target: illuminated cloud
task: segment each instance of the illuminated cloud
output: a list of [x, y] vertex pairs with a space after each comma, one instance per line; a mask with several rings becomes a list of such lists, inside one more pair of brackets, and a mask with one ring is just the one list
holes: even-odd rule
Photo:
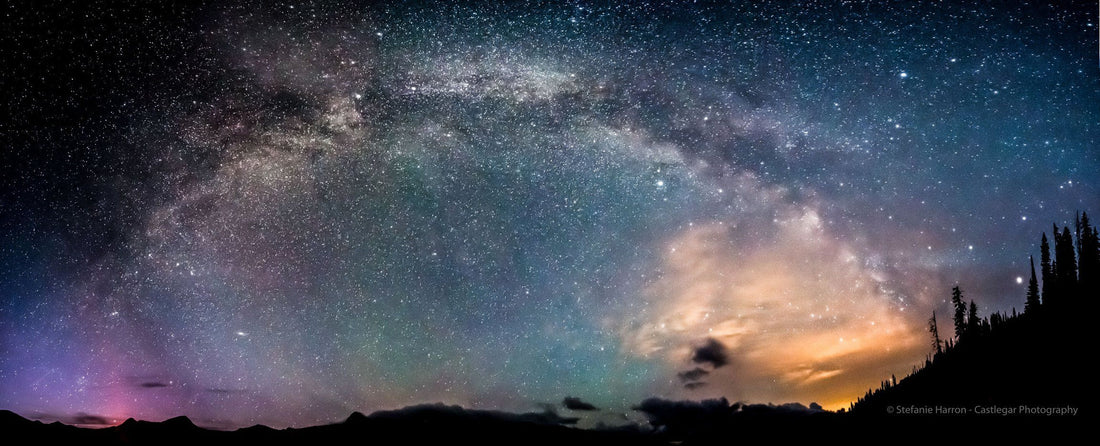
[[[925, 347], [922, 326], [883, 290], [890, 285], [877, 279], [874, 271], [865, 267], [851, 247], [827, 233], [813, 207], [789, 207], [776, 219], [768, 240], [757, 243], [739, 238], [732, 224], [721, 222], [697, 225], [673, 238], [666, 245], [662, 277], [652, 284], [645, 294], [647, 312], [627, 322], [622, 332], [624, 347], [635, 355], [663, 359], [669, 368], [685, 367], [693, 363], [708, 363], [716, 367], [706, 376], [707, 394], [759, 401], [820, 399], [829, 408], [845, 406], [852, 396], [875, 384], [877, 377], [907, 370], [913, 358]], [[725, 345], [730, 365], [711, 356], [711, 349]], [[709, 340], [702, 350], [698, 343], [701, 338]], [[692, 373], [692, 378], [703, 378], [703, 374]]]

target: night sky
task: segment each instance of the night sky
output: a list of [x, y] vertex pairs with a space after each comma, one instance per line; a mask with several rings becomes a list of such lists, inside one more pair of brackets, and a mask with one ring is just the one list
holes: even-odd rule
[[610, 3], [385, 5], [349, 2], [124, 5], [120, 2], [75, 2], [71, 5], [16, 1], [3, 7], [0, 139], [0, 407], [45, 420], [92, 423], [186, 415], [205, 426], [303, 426], [343, 419], [349, 414], [433, 402], [507, 411], [546, 410], [569, 395], [603, 410], [585, 412], [585, 423], [633, 420], [631, 407], [648, 397], [784, 403], [794, 401], [840, 409], [892, 374], [905, 375], [931, 351], [925, 323], [934, 309], [947, 328], [949, 289], [957, 283], [982, 312], [1023, 310], [1029, 258], [1052, 223], [1071, 224], [1075, 210], [1100, 212], [1100, 92], [1096, 4], [1059, 2], [850, 2]]

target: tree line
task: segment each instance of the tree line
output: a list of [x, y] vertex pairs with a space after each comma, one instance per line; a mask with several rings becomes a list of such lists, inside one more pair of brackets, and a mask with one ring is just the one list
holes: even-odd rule
[[[935, 310], [926, 323], [931, 339], [931, 352], [926, 359], [923, 367], [914, 366], [911, 376], [931, 367], [941, 358], [975, 354], [975, 349], [981, 349], [1013, 337], [1017, 333], [1023, 332], [1035, 335], [1049, 327], [1078, 323], [1081, 314], [1091, 314], [1100, 298], [1100, 236], [1097, 229], [1090, 221], [1087, 213], [1080, 213], [1074, 220], [1073, 226], [1053, 227], [1049, 237], [1046, 231], [1042, 233], [1039, 242], [1039, 268], [1037, 273], [1034, 256], [1029, 256], [1030, 274], [1024, 302], [1024, 312], [1017, 314], [1015, 307], [1010, 314], [994, 313], [985, 318], [979, 316], [979, 307], [973, 299], [968, 302], [958, 284], [951, 289], [951, 320], [955, 335], [945, 338], [941, 334]], [[886, 393], [899, 383], [892, 375], [890, 380], [883, 381], [877, 390], [868, 390], [867, 394], [853, 403], [853, 409], [866, 404], [878, 393]]]
[[[1052, 250], [1046, 231], [1042, 233], [1040, 240], [1040, 276], [1036, 274], [1034, 256], [1030, 256], [1030, 277], [1024, 304], [1024, 316], [1033, 318], [1044, 312], [1058, 314], [1080, 306], [1093, 305], [1098, 294], [1098, 281], [1100, 273], [1100, 236], [1097, 229], [1089, 220], [1087, 213], [1081, 213], [1075, 219], [1073, 232], [1067, 225], [1060, 230], [1055, 223], [1052, 233], [1054, 245]], [[952, 290], [951, 302], [954, 310], [953, 319], [956, 337], [945, 341], [940, 337], [935, 311], [929, 321], [929, 331], [932, 337], [933, 352], [938, 354], [967, 338], [988, 334], [1009, 320], [1019, 317], [1014, 308], [1011, 316], [995, 313], [984, 319], [979, 317], [977, 304], [973, 300], [967, 303], [960, 288], [957, 284]], [[1040, 289], [1039, 276], [1043, 282]]]

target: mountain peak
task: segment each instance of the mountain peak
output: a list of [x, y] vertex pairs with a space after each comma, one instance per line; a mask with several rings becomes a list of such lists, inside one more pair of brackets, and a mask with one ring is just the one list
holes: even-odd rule
[[362, 423], [368, 419], [368, 417], [362, 413], [358, 411], [354, 411], [344, 422], [346, 424]]
[[186, 416], [178, 416], [165, 420], [162, 424], [167, 426], [187, 428], [193, 428], [197, 426]]

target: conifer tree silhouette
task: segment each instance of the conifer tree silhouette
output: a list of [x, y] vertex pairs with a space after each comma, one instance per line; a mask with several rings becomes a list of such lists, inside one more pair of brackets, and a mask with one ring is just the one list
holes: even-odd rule
[[1055, 293], [1055, 283], [1053, 267], [1051, 258], [1050, 247], [1045, 231], [1042, 235], [1040, 248], [1041, 260], [1040, 264], [1042, 280], [1042, 302], [1049, 305], [1052, 300]]
[[1041, 303], [1038, 284], [1036, 276], [1033, 255], [1030, 259], [1031, 272], [1025, 304], [1025, 313], [1032, 314], [1036, 313], [1039, 309]]
[[[1066, 379], [1064, 370], [1083, 370], [1091, 367], [1090, 358], [1078, 351], [1082, 342], [1095, 343], [1096, 329], [1090, 325], [1100, 303], [1100, 230], [1091, 222], [1084, 211], [1074, 221], [1074, 228], [1054, 226], [1051, 240], [1044, 232], [1041, 238], [1041, 285], [1033, 256], [1029, 256], [1030, 275], [1023, 313], [991, 312], [985, 320], [979, 316], [976, 300], [966, 301], [958, 285], [953, 287], [951, 300], [954, 311], [955, 337], [939, 339], [935, 310], [927, 321], [934, 352], [920, 369], [915, 366], [911, 375], [895, 383], [893, 376], [876, 391], [871, 391], [852, 406], [853, 411], [875, 413], [893, 405], [947, 401], [970, 404], [1002, 401], [1008, 404], [1044, 402], [1084, 406], [1089, 401], [1080, 385]], [[952, 380], [960, 374], [986, 381], [981, 385], [961, 384]], [[964, 338], [966, 347], [957, 349]], [[1029, 352], [1020, 357], [1021, 347]]]
[[1055, 238], [1055, 247], [1056, 277], [1058, 293], [1057, 306], [1062, 307], [1068, 297], [1076, 294], [1077, 276], [1077, 271], [1073, 237], [1068, 227], [1064, 227], [1061, 235]]
[[952, 303], [954, 307], [954, 321], [955, 335], [956, 339], [961, 339], [966, 329], [966, 322], [965, 318], [966, 314], [966, 305], [962, 298], [962, 292], [957, 284], [952, 290]]
[[1078, 274], [1079, 288], [1082, 297], [1091, 301], [1096, 299], [1098, 294], [1098, 286], [1100, 263], [1100, 240], [1098, 240], [1097, 229], [1090, 224], [1087, 213], [1082, 214], [1079, 224]]
[[937, 355], [943, 353], [943, 344], [939, 335], [938, 331], [937, 320], [934, 310], [931, 317], [928, 322], [929, 326], [929, 331], [933, 339], [933, 349]]
[[966, 332], [968, 335], [980, 333], [982, 326], [982, 322], [978, 315], [978, 309], [976, 303], [972, 300], [969, 306], [969, 312], [967, 318], [967, 325]]

